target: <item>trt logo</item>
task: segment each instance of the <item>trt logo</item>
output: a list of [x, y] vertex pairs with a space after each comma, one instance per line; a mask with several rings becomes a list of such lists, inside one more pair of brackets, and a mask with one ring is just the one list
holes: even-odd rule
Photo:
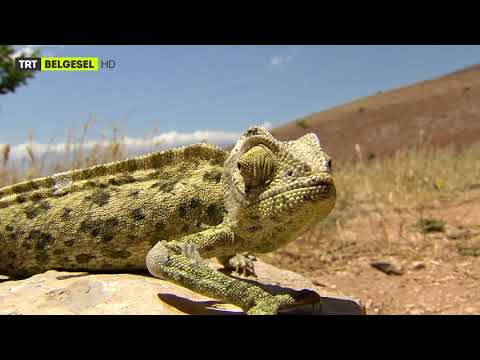
[[41, 69], [41, 58], [15, 58], [15, 67], [17, 70], [26, 71], [40, 71]]

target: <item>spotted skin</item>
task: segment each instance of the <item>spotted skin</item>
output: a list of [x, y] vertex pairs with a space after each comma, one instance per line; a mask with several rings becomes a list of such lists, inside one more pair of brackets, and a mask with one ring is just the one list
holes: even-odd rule
[[295, 141], [279, 142], [264, 128], [255, 126], [246, 130], [230, 153], [208, 144], [200, 144], [149, 154], [135, 158], [62, 173], [13, 185], [0, 190], [0, 273], [21, 278], [51, 269], [79, 271], [128, 271], [146, 268], [154, 276], [168, 280], [208, 296], [239, 306], [250, 314], [275, 314], [280, 308], [296, 302], [291, 295], [272, 295], [258, 287], [214, 270], [203, 260], [216, 257], [225, 265], [248, 266], [253, 273], [252, 262], [246, 253], [265, 253], [276, 249], [294, 239], [309, 227], [311, 223], [328, 215], [335, 203], [335, 188], [329, 169], [330, 158], [322, 149], [315, 135], [309, 134]]

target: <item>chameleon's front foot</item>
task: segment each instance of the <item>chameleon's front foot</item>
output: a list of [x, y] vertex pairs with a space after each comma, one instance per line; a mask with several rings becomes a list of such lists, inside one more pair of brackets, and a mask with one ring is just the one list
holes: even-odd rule
[[222, 264], [226, 270], [233, 271], [238, 274], [246, 277], [250, 276], [257, 277], [254, 268], [254, 261], [257, 261], [257, 258], [252, 254], [247, 252], [243, 252], [231, 257], [227, 257], [219, 258], [219, 260]]

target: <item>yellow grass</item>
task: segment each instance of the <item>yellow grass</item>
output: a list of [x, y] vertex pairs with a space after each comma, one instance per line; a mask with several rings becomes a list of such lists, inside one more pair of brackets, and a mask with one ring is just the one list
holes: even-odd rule
[[[358, 161], [352, 164], [335, 164], [333, 173], [337, 188], [337, 205], [327, 219], [316, 225], [306, 234], [284, 248], [263, 257], [266, 261], [301, 272], [313, 271], [327, 267], [341, 267], [353, 259], [361, 257], [399, 256], [410, 259], [419, 259], [428, 254], [435, 258], [445, 256], [442, 246], [431, 240], [437, 234], [426, 234], [414, 230], [411, 225], [418, 220], [432, 218], [435, 209], [441, 208], [443, 204], [480, 193], [480, 143], [457, 150], [451, 148], [435, 149], [419, 146], [408, 151], [399, 151], [393, 157], [382, 159], [365, 157], [360, 146], [356, 146]], [[27, 145], [27, 167], [22, 171], [11, 160], [11, 148], [8, 144], [1, 147], [0, 176], [0, 187], [20, 181], [72, 169], [76, 169], [125, 158], [127, 152], [117, 129], [113, 129], [111, 136], [101, 138], [107, 145], [98, 144], [89, 148], [84, 147], [87, 134], [95, 119], [86, 121], [78, 137], [70, 131], [65, 143], [66, 160], [62, 162], [56, 161], [54, 153], [36, 154], [33, 145]], [[477, 250], [468, 248], [462, 252], [474, 254]], [[33, 144], [33, 134], [29, 134], [29, 143]], [[152, 150], [159, 144], [152, 144]], [[447, 220], [447, 229], [451, 225]]]

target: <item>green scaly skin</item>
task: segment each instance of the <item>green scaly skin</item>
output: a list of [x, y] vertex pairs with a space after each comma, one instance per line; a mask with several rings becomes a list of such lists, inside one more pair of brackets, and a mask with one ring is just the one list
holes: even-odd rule
[[72, 271], [129, 271], [147, 269], [154, 276], [168, 280], [204, 295], [239, 306], [249, 314], [275, 314], [280, 309], [297, 301], [290, 295], [272, 295], [258, 287], [212, 269], [204, 260], [215, 257], [228, 267], [240, 268], [245, 273], [253, 273], [252, 260], [245, 253], [264, 253], [272, 251], [293, 240], [312, 224], [328, 215], [335, 203], [335, 188], [329, 166], [330, 158], [322, 149], [316, 135], [308, 134], [294, 141], [282, 142], [277, 140], [263, 127], [250, 127], [240, 138], [230, 153], [208, 144], [199, 144], [160, 152], [80, 170], [74, 170], [17, 184], [0, 189], [0, 273], [19, 278], [54, 269]]

